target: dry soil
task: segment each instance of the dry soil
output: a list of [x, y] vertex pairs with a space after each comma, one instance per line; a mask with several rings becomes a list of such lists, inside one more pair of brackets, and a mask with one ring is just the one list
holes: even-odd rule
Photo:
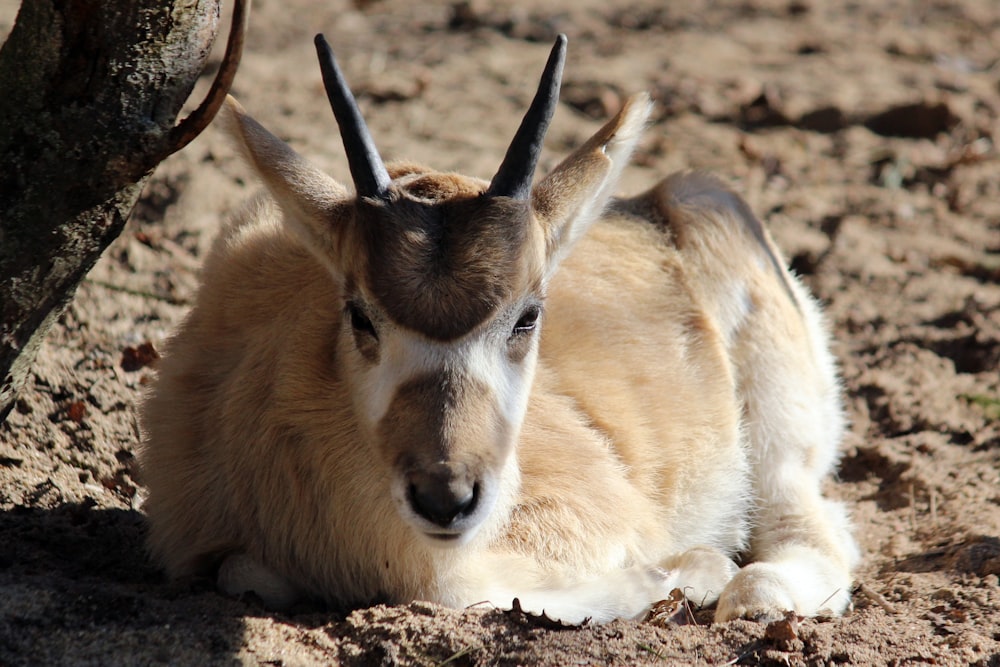
[[[1000, 8], [994, 0], [811, 0], [471, 2], [256, 0], [245, 58], [233, 91], [259, 120], [342, 181], [348, 177], [339, 137], [323, 95], [311, 40], [321, 30], [336, 48], [383, 153], [489, 178], [531, 95], [553, 36], [564, 31], [570, 38], [565, 87], [540, 168], [550, 167], [598, 126], [631, 91], [650, 90], [659, 106], [623, 188], [632, 194], [677, 168], [710, 169], [733, 183], [766, 221], [792, 265], [827, 306], [842, 367], [852, 429], [828, 493], [849, 503], [864, 552], [850, 614], [771, 629], [753, 622], [665, 625], [621, 621], [598, 627], [553, 629], [521, 615], [486, 609], [455, 611], [423, 603], [358, 610], [346, 617], [316, 610], [274, 615], [250, 601], [224, 598], [206, 581], [170, 583], [148, 562], [143, 549], [142, 488], [133, 467], [138, 437], [137, 405], [156, 365], [152, 357], [191, 304], [201, 262], [225, 213], [257, 187], [214, 129], [158, 168], [124, 233], [84, 282], [45, 345], [28, 386], [0, 433], [0, 665], [407, 664], [1000, 664], [1000, 182]], [[0, 37], [15, 21], [17, 1], [1, 0]]]

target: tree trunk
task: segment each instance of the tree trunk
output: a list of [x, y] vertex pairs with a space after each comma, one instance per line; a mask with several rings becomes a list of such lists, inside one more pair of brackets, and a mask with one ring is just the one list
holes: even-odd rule
[[34, 360], [40, 343], [102, 251], [119, 235], [151, 171], [170, 152], [169, 137], [182, 106], [205, 65], [218, 28], [220, 0], [28, 0], [23, 3], [12, 32], [0, 52], [0, 404], [0, 423], [8, 414]]

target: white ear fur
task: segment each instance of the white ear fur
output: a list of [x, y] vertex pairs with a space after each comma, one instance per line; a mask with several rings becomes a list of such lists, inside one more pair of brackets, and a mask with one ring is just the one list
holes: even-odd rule
[[347, 189], [303, 158], [282, 140], [272, 134], [248, 115], [243, 107], [232, 96], [228, 96], [216, 120], [233, 141], [240, 153], [261, 179], [269, 192], [285, 214], [285, 222], [325, 264], [330, 265], [338, 247], [335, 221], [344, 214], [352, 199]]
[[641, 93], [629, 98], [619, 113], [584, 144], [562, 162], [535, 187], [532, 194], [532, 202], [537, 215], [546, 231], [550, 273], [557, 267], [559, 262], [593, 222], [599, 217], [617, 185], [623, 171], [640, 139], [652, 109], [652, 104], [647, 94]]

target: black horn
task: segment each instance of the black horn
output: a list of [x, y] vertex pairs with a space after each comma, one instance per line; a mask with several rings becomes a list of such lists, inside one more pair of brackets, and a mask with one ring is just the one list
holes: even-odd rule
[[566, 50], [567, 37], [561, 33], [557, 38], [549, 57], [535, 96], [505, 155], [503, 162], [492, 180], [487, 195], [502, 196], [523, 200], [529, 197], [534, 173], [542, 148], [544, 137], [557, 105]]
[[391, 180], [354, 98], [336, 61], [332, 50], [322, 34], [314, 37], [325, 89], [339, 127], [358, 197], [386, 199]]

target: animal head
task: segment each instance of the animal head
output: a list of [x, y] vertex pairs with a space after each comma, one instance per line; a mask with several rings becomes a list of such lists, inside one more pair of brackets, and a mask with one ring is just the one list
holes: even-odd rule
[[406, 164], [386, 167], [327, 43], [321, 35], [315, 38], [325, 86], [343, 139], [355, 192], [318, 170], [253, 120], [232, 97], [220, 118], [281, 209], [286, 223], [330, 272], [331, 299], [338, 299], [342, 310], [335, 361], [349, 391], [360, 432], [372, 450], [372, 466], [383, 466], [402, 519], [435, 544], [452, 545], [467, 542], [495, 511], [501, 498], [510, 499], [518, 484], [515, 449], [534, 377], [548, 281], [573, 243], [598, 216], [639, 137], [651, 106], [646, 95], [636, 96], [594, 136], [534, 186], [533, 177], [546, 130], [556, 107], [567, 38], [559, 36], [548, 60], [537, 93], [496, 174], [487, 181]]

